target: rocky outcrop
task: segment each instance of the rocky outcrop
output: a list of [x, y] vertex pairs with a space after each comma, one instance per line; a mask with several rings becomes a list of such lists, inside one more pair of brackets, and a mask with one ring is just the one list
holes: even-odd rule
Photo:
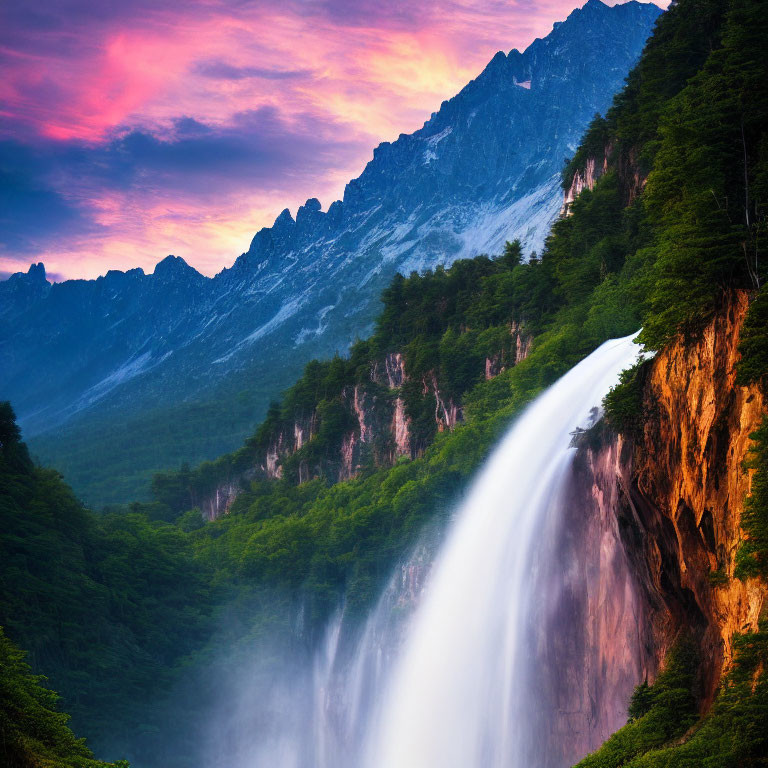
[[264, 456], [264, 461], [260, 466], [260, 468], [268, 479], [280, 479], [282, 476], [282, 468], [279, 463], [282, 448], [284, 444], [283, 437], [283, 433], [279, 433], [276, 440], [270, 446], [267, 450]]
[[433, 371], [426, 375], [422, 379], [422, 392], [424, 396], [433, 398], [435, 403], [434, 418], [439, 432], [453, 429], [463, 418], [463, 409], [450, 397], [444, 397], [441, 393], [436, 375]]
[[527, 357], [530, 353], [533, 340], [533, 336], [518, 324], [513, 322], [510, 329], [515, 339], [515, 349], [514, 364], [516, 365]]
[[540, 723], [533, 729], [547, 744], [536, 743], [532, 755], [547, 754], [552, 766], [568, 766], [593, 750], [626, 722], [627, 704], [634, 687], [645, 678], [652, 678], [657, 671], [659, 642], [653, 622], [646, 619], [654, 614], [649, 595], [638, 575], [636, 564], [625, 542], [618, 510], [624, 507], [622, 476], [622, 444], [616, 441], [597, 450], [581, 450], [577, 456], [565, 497], [564, 516], [558, 528], [546, 541], [542, 541], [535, 575], [538, 614], [531, 624], [538, 629], [533, 646], [537, 655], [536, 701], [531, 702], [531, 713]]
[[757, 620], [766, 594], [763, 586], [733, 579], [736, 551], [742, 538], [739, 522], [752, 475], [742, 466], [751, 442], [749, 435], [758, 427], [766, 406], [757, 386], [739, 387], [735, 382], [739, 335], [749, 304], [746, 292], [734, 294], [694, 344], [674, 343], [655, 359], [645, 389], [644, 408], [651, 415], [634, 453], [631, 483], [641, 526], [648, 535], [645, 543], [653, 586], [662, 592], [665, 580], [673, 582], [705, 624], [702, 646], [710, 676], [706, 683], [711, 697], [722, 669], [728, 666], [733, 656], [732, 638], [735, 632], [757, 628]]
[[394, 449], [396, 457], [411, 454], [410, 425], [410, 419], [406, 413], [404, 400], [400, 397], [396, 397], [394, 405], [394, 409], [392, 425], [392, 430], [394, 441]]
[[509, 324], [510, 335], [514, 341], [512, 350], [501, 351], [485, 358], [485, 379], [490, 380], [513, 365], [517, 364], [527, 357], [530, 352], [533, 336], [520, 324], [514, 321]]
[[586, 157], [585, 161], [574, 171], [570, 183], [565, 191], [560, 216], [569, 216], [574, 202], [584, 190], [593, 190], [598, 180], [610, 171], [615, 171], [618, 179], [621, 197], [625, 206], [630, 206], [641, 193], [647, 181], [648, 172], [642, 168], [636, 152], [633, 148], [617, 150], [613, 140], [608, 140], [601, 150]]
[[[364, 383], [344, 387], [342, 401], [353, 425], [341, 437], [337, 456], [329, 461], [338, 467], [331, 472], [332, 480], [347, 480], [358, 474], [364, 463], [371, 458], [376, 466], [392, 465], [401, 455], [415, 457], [423, 453], [425, 446], [413, 438], [411, 419], [401, 389], [408, 380], [404, 356], [399, 352], [391, 352], [370, 365], [370, 386]], [[309, 419], [294, 424], [292, 441], [284, 432], [279, 432], [270, 443], [265, 459], [259, 465], [261, 472], [268, 478], [282, 478], [282, 463], [308, 443], [317, 432], [317, 414], [313, 413]], [[434, 401], [434, 420], [438, 432], [451, 430], [464, 419], [462, 404], [443, 393], [436, 373], [432, 371], [420, 378], [421, 395]], [[529, 353], [532, 337], [514, 323], [509, 327], [513, 340], [511, 353], [498, 353], [485, 361], [485, 379], [491, 378], [524, 359]], [[319, 464], [312, 466], [303, 463], [298, 466], [300, 483], [318, 476], [329, 469]]]
[[[340, 393], [340, 401], [346, 417], [346, 427], [331, 438], [320, 453], [314, 450], [320, 427], [320, 416], [316, 410], [298, 414], [289, 422], [278, 421], [268, 434], [251, 443], [247, 467], [234, 473], [228, 466], [221, 481], [207, 485], [211, 490], [195, 497], [195, 503], [208, 520], [227, 513], [241, 488], [253, 479], [279, 480], [285, 477], [301, 484], [319, 476], [335, 482], [353, 479], [365, 465], [390, 466], [403, 456], [417, 457], [426, 449], [427, 441], [415, 437], [403, 387], [409, 380], [403, 353], [392, 352], [372, 362], [367, 380], [344, 386]], [[438, 432], [454, 429], [463, 419], [463, 405], [443, 392], [436, 372], [431, 371], [419, 379], [419, 386], [423, 397], [434, 403], [434, 424]], [[485, 360], [485, 378], [491, 378], [524, 359], [530, 350], [532, 337], [516, 323], [510, 323], [511, 342], [504, 349]]]
[[618, 437], [596, 450], [584, 449], [581, 459], [582, 485], [590, 485], [599, 507], [613, 509], [623, 547], [642, 595], [638, 622], [648, 626], [642, 675], [651, 675], [680, 631], [692, 633], [701, 644], [702, 708], [711, 702], [721, 675], [733, 659], [733, 637], [736, 632], [754, 630], [765, 602], [766, 588], [757, 582], [734, 580], [735, 555], [742, 537], [739, 522], [752, 477], [742, 466], [751, 442], [749, 436], [760, 423], [766, 405], [757, 387], [737, 387], [735, 380], [739, 334], [748, 306], [747, 293], [734, 293], [697, 341], [674, 341], [652, 361], [646, 374], [643, 397], [644, 425], [642, 433], [629, 441]]
[[382, 362], [377, 361], [372, 365], [371, 372], [371, 377], [372, 381], [379, 382], [391, 389], [396, 389], [400, 388], [406, 379], [405, 368], [405, 361], [403, 355], [399, 352], [387, 354]]
[[560, 215], [568, 215], [575, 199], [586, 189], [592, 191], [598, 179], [608, 171], [608, 160], [611, 150], [607, 145], [599, 156], [592, 156], [588, 157], [583, 167], [576, 170], [568, 187], [565, 192], [563, 203], [561, 208]]
[[631, 148], [618, 155], [615, 163], [623, 201], [629, 207], [641, 194], [645, 186], [648, 176], [648, 169], [643, 167], [639, 161], [636, 148]]
[[240, 492], [242, 487], [240, 477], [236, 480], [227, 480], [218, 485], [211, 494], [206, 494], [197, 499], [195, 506], [198, 506], [202, 514], [203, 518], [209, 521], [214, 520], [223, 515], [228, 514], [232, 504]]
[[497, 354], [486, 358], [485, 363], [485, 380], [489, 380], [496, 377], [502, 371], [501, 355]]

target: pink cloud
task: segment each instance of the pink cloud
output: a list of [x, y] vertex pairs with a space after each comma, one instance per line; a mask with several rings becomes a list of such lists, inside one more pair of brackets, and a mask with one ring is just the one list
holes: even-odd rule
[[98, 156], [101, 147], [120, 147], [119, 138], [139, 131], [170, 141], [178, 137], [179, 117], [191, 118], [194, 125], [225, 132], [237, 130], [242, 116], [269, 109], [280, 115], [287, 142], [306, 134], [306, 126], [328, 147], [325, 158], [304, 174], [288, 161], [254, 186], [245, 177], [230, 185], [223, 172], [202, 168], [187, 172], [185, 188], [170, 179], [170, 172], [140, 168], [117, 188], [102, 183], [96, 159], [90, 167], [93, 177], [72, 183], [66, 172], [53, 169], [46, 177], [66, 203], [91, 209], [95, 226], [89, 232], [31, 246], [23, 256], [0, 252], [2, 269], [41, 257], [54, 270], [69, 276], [94, 276], [109, 268], [148, 267], [171, 251], [209, 274], [231, 263], [257, 229], [270, 223], [283, 207], [294, 207], [314, 195], [327, 204], [342, 193], [344, 181], [359, 174], [377, 143], [417, 129], [441, 103], [479, 73], [497, 50], [522, 49], [573, 10], [573, 0], [451, 0], [388, 4], [331, 0], [327, 2], [224, 2], [157, 3], [138, 0], [113, 7], [95, 0], [70, 0], [58, 14], [17, 1], [0, 12], [0, 61], [5, 75], [0, 82], [0, 132], [14, 141], [51, 143]]

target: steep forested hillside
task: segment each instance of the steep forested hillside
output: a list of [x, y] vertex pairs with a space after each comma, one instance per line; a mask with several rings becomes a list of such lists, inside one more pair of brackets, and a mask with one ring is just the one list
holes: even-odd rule
[[[56, 689], [63, 692], [66, 709], [73, 715], [76, 729], [98, 745], [118, 727], [125, 733], [144, 727], [156, 717], [157, 703], [155, 693], [172, 684], [174, 662], [204, 643], [210, 633], [211, 590], [202, 568], [195, 563], [188, 536], [178, 528], [134, 513], [97, 516], [85, 509], [55, 471], [33, 466], [7, 403], [0, 403], [0, 517], [3, 529], [0, 544], [0, 624], [11, 640], [29, 652], [29, 662], [36, 673], [44, 673]], [[10, 675], [20, 662], [9, 662]], [[16, 653], [8, 644], [9, 660]]]
[[[502, 430], [528, 401], [606, 339], [643, 329], [643, 344], [661, 354], [672, 342], [687, 350], [738, 295], [752, 301], [740, 338], [739, 386], [765, 387], [768, 374], [768, 295], [764, 289], [768, 183], [768, 76], [762, 43], [768, 36], [764, 11], [758, 0], [680, 0], [661, 18], [637, 68], [605, 117], [596, 119], [564, 175], [569, 214], [556, 222], [540, 257], [522, 263], [514, 243], [495, 259], [481, 257], [423, 274], [394, 278], [372, 338], [357, 343], [349, 357], [311, 364], [241, 451], [213, 463], [155, 478], [155, 502], [119, 508], [100, 518], [83, 510], [57, 476], [30, 463], [6, 410], [2, 443], [3, 518], [10, 520], [2, 546], [2, 622], [12, 640], [31, 650], [34, 669], [48, 673], [76, 716], [77, 729], [105, 747], [125, 743], [149, 765], [172, 765], [157, 734], [164, 721], [160, 705], [137, 713], [138, 701], [155, 701], [172, 674], [190, 680], [209, 662], [216, 607], [236, 605], [226, 636], [233, 646], [258, 643], [269, 630], [308, 646], [341, 600], [358, 615], [372, 604], [393, 567], [427, 525], [441, 523]], [[766, 631], [763, 625], [733, 640], [735, 660], [708, 715], [702, 677], [696, 637], [680, 637], [654, 685], [640, 685], [629, 707], [630, 722], [583, 766], [748, 766], [764, 764], [766, 721]], [[762, 595], [768, 562], [768, 425], [755, 432], [750, 458], [751, 485], [735, 573], [716, 568], [701, 577], [715, 588], [731, 578], [748, 580]], [[627, 373], [606, 401], [609, 427], [639, 446], [652, 415], [644, 406], [647, 364]], [[401, 451], [391, 425], [400, 400], [409, 442]], [[200, 506], [228, 485], [226, 505], [209, 507], [205, 521]], [[358, 451], [342, 473], [344, 446], [357, 439]], [[440, 406], [451, 402], [463, 418], [440, 419]], [[200, 686], [189, 722], [204, 703], [206, 688]], [[94, 634], [90, 645], [79, 642], [84, 625]], [[387, 378], [387, 362], [397, 361], [397, 374]]]
[[111, 271], [97, 280], [47, 284], [42, 265], [0, 284], [0, 387], [20, 414], [34, 453], [61, 471], [85, 499], [96, 505], [147, 497], [153, 471], [216, 456], [239, 445], [265, 413], [269, 400], [292, 382], [309, 359], [348, 349], [356, 334], [367, 335], [378, 310], [377, 299], [397, 271], [421, 270], [503, 247], [504, 239], [521, 238], [529, 253], [539, 247], [559, 207], [558, 176], [563, 157], [570, 152], [596, 110], [604, 110], [638, 56], [661, 9], [650, 3], [631, 2], [612, 6], [591, 0], [523, 51], [497, 52], [483, 71], [452, 98], [440, 103], [421, 129], [376, 147], [366, 169], [346, 186], [342, 200], [320, 202], [312, 197], [292, 215], [287, 209], [255, 235], [247, 251], [211, 280], [203, 277], [178, 257], [166, 257], [149, 276], [139, 270]]
[[[676, 336], [694, 340], [714, 315], [727, 309], [736, 291], [756, 291], [765, 281], [766, 190], [768, 114], [768, 83], [762, 42], [768, 33], [764, 10], [757, 1], [735, 0], [726, 6], [716, 3], [691, 3], [698, 13], [693, 19], [686, 16], [688, 4], [680, 3], [666, 15], [645, 56], [605, 120], [595, 121], [580, 154], [566, 171], [566, 186], [599, 157], [606, 168], [635, 166], [626, 189], [631, 197], [647, 173], [647, 183], [641, 194], [646, 219], [654, 226], [651, 257], [640, 274], [645, 306], [642, 339], [650, 349], [660, 349]], [[734, 658], [710, 711], [700, 717], [704, 661], [680, 644], [668, 655], [663, 673], [652, 686], [640, 685], [629, 707], [629, 724], [579, 765], [585, 768], [629, 766], [764, 766], [768, 747], [768, 629], [764, 608], [756, 628], [741, 627], [732, 639]], [[751, 474], [751, 489], [741, 521], [742, 539], [736, 552], [733, 577], [743, 581], [765, 577], [768, 560], [768, 501], [765, 490], [768, 467], [766, 417], [751, 437], [753, 442], [744, 467]], [[753, 299], [741, 333], [737, 385], [766, 387], [766, 295], [764, 287]], [[610, 421], [629, 437], [655, 418], [643, 396], [643, 367], [628, 373], [606, 401]], [[671, 65], [680, 73], [697, 57], [705, 62], [678, 93], [666, 93]], [[728, 589], [728, 559], [708, 575], [715, 590]]]
[[111, 764], [96, 761], [82, 739], [77, 739], [67, 725], [68, 716], [58, 711], [56, 694], [45, 688], [41, 677], [33, 675], [21, 652], [10, 642], [0, 629], [0, 759], [6, 768], [37, 768], [43, 766], [61, 768], [127, 768], [127, 763], [121, 761]]

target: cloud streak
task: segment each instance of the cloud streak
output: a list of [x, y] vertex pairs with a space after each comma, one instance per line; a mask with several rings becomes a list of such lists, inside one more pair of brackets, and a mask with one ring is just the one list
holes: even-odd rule
[[0, 8], [0, 162], [2, 181], [0, 224], [0, 271], [24, 270], [28, 261], [42, 259], [50, 269], [71, 277], [94, 276], [112, 268], [139, 266], [149, 269], [168, 252], [177, 253], [208, 275], [231, 263], [259, 227], [269, 224], [281, 209], [317, 195], [327, 204], [341, 194], [344, 182], [359, 173], [377, 143], [417, 129], [429, 115], [481, 70], [496, 50], [524, 47], [572, 10], [571, 0], [434, 0], [382, 3], [371, 0], [195, 0], [182, 4], [163, 0], [105, 3], [100, 0], [65, 0], [44, 4], [7, 0]]

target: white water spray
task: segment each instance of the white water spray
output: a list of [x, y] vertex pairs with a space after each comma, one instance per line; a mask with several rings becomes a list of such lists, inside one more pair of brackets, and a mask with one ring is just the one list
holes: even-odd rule
[[[615, 524], [600, 519], [589, 499], [574, 500], [572, 432], [595, 422], [603, 396], [637, 357], [638, 348], [629, 337], [605, 343], [535, 400], [514, 423], [476, 477], [429, 570], [429, 547], [420, 547], [396, 573], [356, 640], [344, 635], [343, 611], [329, 625], [326, 638], [310, 664], [301, 658], [262, 670], [258, 658], [254, 671], [241, 677], [263, 682], [241, 688], [235, 717], [216, 725], [209, 768], [560, 768], [571, 765], [621, 724], [628, 693], [641, 676], [642, 643], [637, 630], [638, 599]], [[605, 647], [614, 644], [622, 653], [601, 655]]]
[[565, 479], [576, 450], [570, 447], [572, 431], [589, 424], [607, 391], [637, 356], [637, 347], [630, 337], [605, 343], [544, 393], [518, 419], [478, 475], [435, 564], [424, 597], [414, 617], [385, 698], [380, 723], [374, 727], [365, 762], [371, 768], [527, 768], [531, 750], [525, 671], [532, 653], [526, 645], [528, 615], [538, 595], [531, 594], [538, 551], [551, 530], [564, 503]]

